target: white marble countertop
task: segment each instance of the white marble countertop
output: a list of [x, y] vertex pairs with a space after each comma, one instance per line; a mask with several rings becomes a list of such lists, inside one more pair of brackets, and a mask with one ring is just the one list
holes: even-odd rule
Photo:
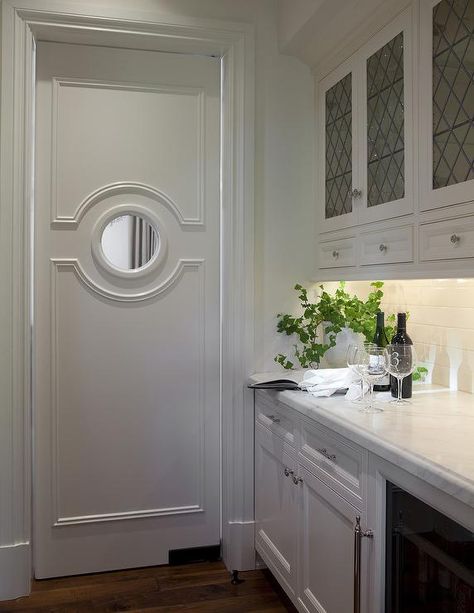
[[[356, 405], [346, 400], [342, 394], [326, 398], [317, 398], [306, 392], [298, 391], [276, 392], [279, 401], [326, 426], [381, 457], [391, 462], [458, 499], [474, 507], [474, 395], [433, 385], [415, 385], [411, 404], [400, 408], [385, 402], [381, 404], [383, 412], [375, 414], [362, 414]], [[281, 378], [300, 380], [303, 373], [290, 372], [258, 373], [251, 377], [252, 383]]]

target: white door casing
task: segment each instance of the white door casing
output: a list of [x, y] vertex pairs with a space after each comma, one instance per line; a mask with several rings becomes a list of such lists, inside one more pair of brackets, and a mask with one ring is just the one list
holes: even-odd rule
[[[55, 43], [38, 43], [37, 56], [34, 356], [35, 474], [34, 524], [36, 537], [35, 575], [41, 577], [168, 563], [168, 550], [220, 543], [219, 278], [219, 140], [220, 66], [217, 58]], [[101, 247], [102, 232], [110, 219], [123, 214], [137, 214], [155, 226], [159, 239], [158, 254], [143, 268], [121, 271], [110, 265]]]
[[1, 139], [1, 253], [0, 264], [4, 295], [0, 330], [3, 348], [1, 431], [0, 562], [0, 598], [12, 598], [28, 593], [30, 581], [30, 501], [31, 497], [30, 456], [31, 431], [30, 386], [30, 269], [29, 240], [32, 162], [31, 152], [34, 148], [33, 119], [35, 43], [39, 40], [65, 41], [205, 54], [221, 56], [223, 73], [221, 142], [222, 146], [221, 201], [224, 213], [222, 221], [222, 343], [223, 489], [223, 553], [228, 567], [244, 569], [253, 565], [252, 482], [249, 471], [235, 471], [234, 466], [249, 463], [252, 444], [253, 421], [245, 407], [251, 396], [245, 395], [241, 382], [252, 369], [253, 351], [252, 299], [253, 295], [253, 129], [254, 63], [253, 30], [251, 25], [181, 17], [168, 20], [156, 10], [142, 11], [136, 8], [107, 7], [63, 0], [59, 12], [56, 0], [4, 0], [2, 4]]

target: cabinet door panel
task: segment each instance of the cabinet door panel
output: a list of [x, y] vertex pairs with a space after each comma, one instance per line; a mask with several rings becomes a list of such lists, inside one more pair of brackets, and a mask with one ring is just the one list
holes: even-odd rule
[[360, 62], [362, 70], [360, 77], [363, 100], [361, 104], [362, 112], [363, 137], [361, 144], [362, 192], [360, 220], [364, 222], [386, 219], [413, 212], [413, 108], [414, 100], [412, 88], [412, 9], [407, 9], [369, 42], [360, 52]]
[[318, 140], [320, 148], [320, 175], [318, 205], [321, 211], [320, 219], [322, 230], [327, 231], [353, 226], [355, 222], [354, 206], [352, 194], [356, 171], [354, 162], [357, 125], [353, 122], [355, 96], [352, 65], [350, 61], [343, 64], [330, 75], [319, 83], [319, 116], [320, 136]]
[[[258, 424], [256, 428], [255, 487], [256, 538], [256, 546], [258, 551], [272, 571], [289, 594], [294, 594], [295, 588], [296, 563], [297, 497], [299, 492], [292, 479], [292, 474], [296, 474], [296, 462], [285, 450], [285, 442], [262, 426]], [[285, 475], [285, 470], [293, 472]]]
[[473, 43], [474, 3], [470, 0], [422, 0], [421, 7], [420, 74], [421, 78], [421, 137], [422, 147], [420, 158], [421, 190], [421, 207], [425, 210], [474, 200], [474, 47]]
[[[361, 514], [353, 507], [304, 468], [299, 468], [303, 480], [301, 484], [299, 558], [299, 573], [298, 598], [310, 613], [348, 613], [353, 610], [354, 580], [354, 529], [356, 516]], [[363, 516], [361, 524], [365, 524]], [[366, 569], [363, 576], [367, 576]]]

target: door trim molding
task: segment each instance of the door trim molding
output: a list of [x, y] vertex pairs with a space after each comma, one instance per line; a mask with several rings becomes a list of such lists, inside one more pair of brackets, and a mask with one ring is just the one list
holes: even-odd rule
[[[224, 560], [230, 569], [243, 570], [253, 565], [253, 399], [245, 388], [245, 380], [253, 370], [254, 358], [253, 289], [254, 109], [254, 31], [252, 25], [179, 17], [179, 23], [167, 21], [160, 12], [110, 7], [107, 11], [91, 2], [83, 2], [78, 13], [78, 3], [73, 0], [2, 0], [0, 161], [0, 343], [2, 347], [0, 377], [0, 573], [4, 579], [0, 586], [0, 599], [19, 597], [30, 592], [32, 476], [31, 471], [33, 415], [31, 404], [31, 293], [32, 259], [31, 247], [34, 153], [34, 95], [35, 45], [37, 40], [132, 46], [149, 49], [218, 55], [222, 58], [221, 178], [222, 229], [221, 234], [221, 308], [222, 520]], [[234, 531], [233, 525], [251, 526], [252, 530]]]

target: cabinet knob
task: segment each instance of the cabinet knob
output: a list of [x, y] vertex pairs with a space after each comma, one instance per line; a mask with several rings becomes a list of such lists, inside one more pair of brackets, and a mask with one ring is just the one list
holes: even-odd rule
[[348, 192], [348, 196], [355, 199], [363, 197], [362, 196], [362, 191], [358, 189], [354, 188], [353, 190]]
[[294, 475], [294, 471], [285, 466], [284, 473], [286, 477], [289, 477], [290, 475]]
[[453, 245], [457, 245], [460, 241], [460, 236], [456, 234], [452, 234], [450, 238], [450, 241]]
[[386, 244], [382, 243], [379, 246], [380, 253], [381, 252], [386, 252], [387, 250], [388, 249]]
[[335, 249], [332, 253], [333, 258], [337, 259], [339, 256], [339, 252], [336, 250]]
[[301, 476], [297, 476], [293, 475], [293, 481], [295, 485], [298, 485], [299, 483], [303, 483], [303, 478]]

